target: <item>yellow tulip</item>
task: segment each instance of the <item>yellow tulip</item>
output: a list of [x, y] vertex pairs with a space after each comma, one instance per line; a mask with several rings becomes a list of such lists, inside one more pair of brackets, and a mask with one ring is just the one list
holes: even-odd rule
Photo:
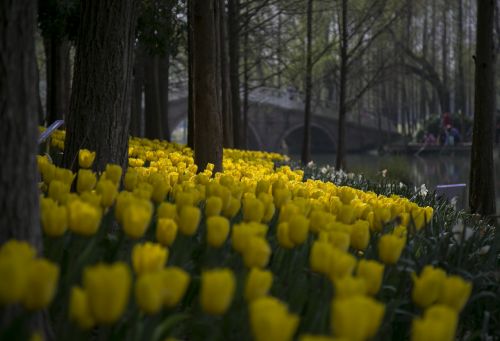
[[124, 179], [124, 186], [125, 190], [132, 192], [136, 187], [138, 183], [138, 179], [139, 177], [137, 172], [133, 169], [129, 168], [126, 173]]
[[123, 313], [127, 305], [129, 298], [131, 282], [131, 278], [130, 271], [126, 264], [122, 263], [117, 263], [110, 265], [100, 264], [85, 268], [83, 274], [83, 286], [88, 298], [89, 308], [97, 324], [111, 324], [117, 321]]
[[294, 247], [295, 246], [290, 237], [290, 232], [289, 223], [287, 222], [283, 222], [278, 224], [277, 229], [277, 236], [278, 242], [281, 247], [289, 249]]
[[357, 277], [363, 278], [367, 286], [367, 293], [371, 295], [377, 294], [381, 288], [384, 270], [384, 265], [372, 260], [365, 260], [363, 259], [358, 262], [358, 266], [356, 272]]
[[305, 216], [301, 215], [295, 215], [290, 219], [289, 223], [289, 235], [290, 239], [295, 245], [299, 245], [303, 243], [307, 240], [309, 229], [309, 220]]
[[368, 222], [361, 220], [357, 220], [352, 226], [350, 237], [351, 246], [355, 249], [364, 251], [367, 247], [369, 243], [370, 239], [370, 235], [369, 226]]
[[380, 261], [386, 264], [396, 264], [398, 261], [404, 248], [406, 243], [406, 239], [399, 237], [395, 235], [387, 234], [380, 237], [378, 244], [378, 253]]
[[244, 295], [245, 299], [249, 302], [259, 298], [267, 295], [272, 285], [273, 279], [273, 275], [271, 271], [266, 270], [262, 270], [254, 267], [250, 271], [247, 276], [245, 284]]
[[382, 321], [385, 310], [384, 306], [380, 303], [369, 297], [363, 296], [355, 296], [345, 299], [333, 299], [331, 314], [332, 329], [335, 336], [354, 341], [360, 341], [374, 337]]
[[69, 308], [69, 316], [70, 320], [74, 321], [80, 328], [86, 330], [91, 328], [95, 325], [95, 321], [91, 313], [89, 306], [87, 295], [85, 291], [78, 287], [73, 287], [71, 290]]
[[17, 257], [0, 256], [0, 278], [3, 280], [0, 280], [0, 305], [13, 304], [19, 302], [24, 295], [27, 284], [28, 272], [27, 274], [26, 267], [31, 260], [29, 258]]
[[44, 233], [48, 236], [53, 237], [58, 237], [63, 235], [66, 231], [68, 227], [68, 217], [67, 208], [63, 206], [59, 206], [55, 203], [52, 205], [43, 205], [44, 199], [42, 199], [41, 204], [41, 222]]
[[81, 235], [86, 236], [90, 236], [95, 234], [100, 225], [102, 215], [102, 211], [98, 208], [92, 205], [87, 203], [80, 200], [74, 200], [68, 204], [68, 225], [70, 230], [75, 233]]
[[135, 239], [141, 238], [144, 234], [148, 227], [150, 223], [153, 211], [152, 205], [150, 201], [143, 199], [136, 199], [130, 201], [126, 207], [123, 213], [123, 219], [122, 223], [125, 234], [129, 237]]
[[167, 218], [159, 218], [157, 223], [156, 230], [156, 238], [159, 243], [165, 246], [171, 246], [176, 238], [178, 229], [177, 223], [173, 219]]
[[472, 290], [472, 283], [464, 280], [458, 276], [449, 276], [444, 279], [442, 285], [442, 289], [438, 298], [437, 303], [446, 305], [454, 309], [455, 311], [460, 312], [463, 308], [468, 300]]
[[138, 306], [140, 310], [148, 314], [153, 314], [157, 313], [161, 309], [163, 301], [163, 282], [164, 284], [162, 273], [160, 272], [149, 272], [151, 273], [146, 273], [139, 276], [135, 284], [135, 298]]
[[163, 282], [163, 287], [164, 293], [163, 300], [163, 304], [168, 307], [173, 307], [177, 305], [184, 296], [189, 284], [190, 280], [189, 274], [185, 271], [180, 268], [176, 267], [168, 267], [161, 271]]
[[181, 209], [179, 215], [178, 224], [180, 232], [185, 235], [190, 236], [194, 235], [197, 231], [199, 223], [200, 223], [201, 215], [200, 209], [197, 207], [188, 205], [184, 205]]
[[234, 274], [228, 269], [217, 269], [203, 272], [201, 278], [201, 285], [200, 302], [202, 310], [207, 313], [213, 315], [221, 315], [225, 313], [229, 307], [233, 298], [235, 287], [235, 281]]
[[243, 257], [244, 263], [248, 268], [257, 267], [261, 268], [265, 267], [268, 263], [271, 253], [271, 249], [267, 241], [263, 238], [255, 236], [252, 236], [249, 240], [243, 252]]
[[165, 202], [163, 202], [158, 206], [157, 211], [158, 218], [176, 219], [177, 215], [177, 209], [176, 205], [171, 203]]
[[206, 221], [207, 231], [207, 242], [211, 247], [217, 248], [222, 246], [226, 240], [229, 234], [230, 226], [229, 220], [227, 218], [219, 216], [209, 216]]
[[255, 300], [250, 304], [250, 323], [254, 339], [257, 341], [271, 340], [276, 341], [287, 341], [292, 339], [298, 326], [299, 320], [298, 316], [295, 315], [288, 312], [286, 305], [272, 297], [262, 297]]
[[117, 187], [112, 181], [103, 179], [97, 183], [96, 192], [101, 195], [101, 205], [104, 207], [108, 207], [112, 206], [118, 194], [118, 189]]
[[334, 280], [335, 296], [336, 299], [343, 299], [358, 295], [365, 295], [367, 291], [367, 286], [364, 278], [355, 277], [349, 276], [345, 276]]
[[320, 273], [324, 274], [328, 274], [333, 257], [333, 248], [329, 243], [320, 241], [315, 241], [312, 245], [310, 254], [309, 259], [311, 270]]
[[244, 252], [249, 241], [252, 236], [257, 236], [263, 238], [265, 238], [267, 231], [268, 226], [263, 224], [253, 222], [251, 223], [245, 223], [235, 224], [232, 229], [231, 240], [233, 249], [241, 253]]
[[96, 174], [94, 173], [90, 170], [85, 169], [81, 169], [78, 171], [77, 184], [77, 192], [81, 194], [82, 193], [86, 191], [90, 191], [94, 189], [95, 186], [97, 181]]
[[232, 218], [237, 215], [237, 214], [240, 210], [241, 206], [241, 201], [233, 197], [231, 197], [227, 206], [227, 207], [224, 208], [222, 212], [224, 216], [228, 218]]
[[90, 168], [92, 165], [94, 161], [96, 154], [95, 152], [90, 151], [86, 149], [81, 149], [78, 154], [79, 166], [82, 168]]
[[264, 217], [265, 209], [264, 205], [259, 199], [253, 198], [247, 198], [243, 200], [243, 217], [244, 221], [248, 222], [252, 221], [260, 223]]
[[340, 250], [347, 251], [351, 242], [351, 236], [349, 233], [341, 231], [337, 231], [333, 230], [334, 231], [329, 231], [327, 235], [329, 243], [334, 247]]
[[223, 204], [222, 199], [216, 196], [210, 196], [206, 201], [205, 210], [205, 214], [207, 217], [216, 216], [220, 215], [222, 208]]
[[417, 318], [413, 320], [411, 334], [411, 341], [451, 341], [455, 340], [455, 335], [458, 319], [457, 312], [447, 306], [441, 305], [436, 305], [427, 309], [424, 314], [423, 318]]
[[124, 213], [130, 203], [134, 201], [135, 197], [132, 193], [125, 191], [123, 191], [118, 193], [114, 210], [115, 210], [115, 217], [118, 222], [122, 224], [124, 220]]
[[161, 270], [165, 265], [167, 261], [168, 257], [168, 249], [158, 244], [147, 242], [142, 244], [136, 244], [132, 251], [132, 263], [135, 273], [139, 275], [147, 273], [154, 272]]
[[58, 180], [54, 180], [50, 182], [48, 189], [48, 197], [58, 202], [58, 203], [62, 204], [66, 203], [66, 198], [70, 191], [70, 185]]
[[119, 184], [121, 179], [122, 173], [122, 168], [120, 165], [112, 164], [107, 164], [105, 168], [105, 179], [106, 179], [110, 180], [117, 185]]
[[330, 268], [329, 272], [329, 276], [332, 281], [336, 280], [336, 279], [351, 275], [356, 265], [356, 261], [355, 257], [348, 253], [334, 248], [332, 248], [333, 254]]
[[446, 276], [445, 272], [441, 269], [430, 266], [425, 266], [421, 272], [419, 277], [413, 276], [413, 281], [414, 283], [412, 291], [412, 298], [413, 302], [419, 306], [424, 308], [429, 306], [437, 301], [441, 292]]
[[36, 310], [44, 308], [48, 306], [54, 297], [57, 287], [59, 276], [59, 270], [58, 266], [45, 259], [37, 259], [28, 263], [26, 268], [23, 270], [27, 272], [26, 286], [26, 290], [22, 298], [22, 303], [25, 308], [29, 310]]
[[335, 217], [331, 214], [327, 212], [319, 210], [316, 210], [311, 213], [310, 218], [310, 228], [312, 232], [317, 233], [318, 233], [326, 227], [326, 225], [335, 219]]
[[60, 168], [56, 167], [55, 169], [54, 178], [56, 180], [58, 180], [62, 182], [71, 187], [71, 186], [76, 175], [72, 171], [68, 169]]
[[318, 335], [314, 335], [304, 334], [306, 335], [301, 335], [298, 340], [301, 341], [348, 341], [345, 339], [337, 338], [326, 336]]

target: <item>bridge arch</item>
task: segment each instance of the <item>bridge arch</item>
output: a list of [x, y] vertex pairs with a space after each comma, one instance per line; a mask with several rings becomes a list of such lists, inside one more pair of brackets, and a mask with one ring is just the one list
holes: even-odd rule
[[262, 140], [257, 130], [253, 124], [249, 123], [248, 125], [247, 134], [247, 146], [249, 150], [262, 150], [263, 146], [264, 148]]
[[[332, 153], [336, 152], [336, 136], [323, 126], [316, 123], [311, 123], [311, 153]], [[286, 130], [281, 136], [279, 140], [279, 144], [286, 145], [289, 154], [300, 154], [303, 141], [303, 124], [298, 124]]]

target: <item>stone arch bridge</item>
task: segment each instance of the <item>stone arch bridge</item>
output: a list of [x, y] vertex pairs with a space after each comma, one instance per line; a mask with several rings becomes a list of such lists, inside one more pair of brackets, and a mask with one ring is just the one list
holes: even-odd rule
[[[291, 92], [277, 89], [259, 88], [251, 93], [249, 97], [248, 128], [248, 149], [288, 153], [293, 154], [299, 153], [303, 138], [304, 106], [303, 100], [296, 94]], [[348, 116], [346, 127], [346, 145], [348, 151], [358, 151], [373, 148], [383, 141], [398, 136], [395, 125], [383, 117], [381, 123], [381, 130], [376, 116], [364, 114], [359, 121], [358, 115], [354, 120]], [[327, 104], [317, 104], [312, 107], [311, 134], [311, 148], [313, 153], [332, 153], [336, 152], [338, 121], [336, 109], [332, 106]], [[180, 93], [172, 96], [169, 105], [169, 126], [175, 128], [184, 124], [187, 117], [187, 97], [185, 93]]]

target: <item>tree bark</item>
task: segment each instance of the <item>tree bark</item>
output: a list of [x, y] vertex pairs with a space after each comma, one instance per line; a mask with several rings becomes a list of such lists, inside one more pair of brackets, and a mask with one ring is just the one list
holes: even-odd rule
[[348, 43], [347, 20], [347, 0], [341, 0], [341, 27], [340, 32], [341, 36], [340, 53], [340, 67], [339, 71], [340, 75], [339, 88], [339, 104], [338, 127], [338, 138], [336, 160], [336, 169], [345, 169], [346, 165], [345, 156], [345, 137], [346, 113], [347, 109], [346, 104], [347, 79], [348, 67], [347, 59]]
[[225, 4], [225, 0], [218, 0], [220, 13], [219, 20], [219, 30], [220, 52], [221, 84], [221, 105], [223, 121], [223, 146], [226, 148], [233, 148], [234, 146], [233, 124], [232, 103], [232, 95], [230, 75], [228, 33], [228, 16], [226, 15]]
[[48, 125], [57, 120], [65, 118], [69, 108], [70, 88], [70, 60], [69, 58], [70, 44], [67, 37], [44, 37], [44, 44], [46, 56], [46, 70], [47, 88], [46, 105], [47, 111], [46, 120]]
[[[456, 52], [457, 56], [456, 69], [456, 79], [455, 102], [455, 112], [465, 113], [466, 109], [466, 101], [465, 78], [465, 74], [463, 56], [463, 42], [464, 38], [463, 25], [464, 22], [463, 17], [463, 0], [457, 0], [457, 11], [458, 9], [456, 26], [457, 30], [457, 43]], [[462, 129], [462, 136], [464, 136], [465, 131]]]
[[187, 0], [188, 34], [187, 33], [188, 46], [187, 48], [188, 62], [188, 124], [187, 143], [188, 147], [194, 149], [195, 129], [194, 104], [194, 95], [193, 72], [193, 0]]
[[80, 28], [77, 40], [74, 79], [66, 132], [65, 150], [63, 160], [66, 167], [77, 169], [77, 157], [79, 149], [86, 148], [97, 152], [93, 168], [102, 171], [107, 163], [114, 163], [126, 167], [127, 161], [130, 113], [131, 84], [133, 61], [133, 42], [135, 38], [135, 32], [137, 9], [137, 0], [88, 0], [81, 3]]
[[475, 94], [473, 139], [471, 155], [469, 204], [472, 212], [486, 216], [495, 214], [496, 209], [495, 196], [495, 177], [493, 157], [495, 107], [495, 69], [496, 55], [493, 30], [495, 6], [495, 0], [477, 0], [477, 9], [476, 49], [475, 68]]
[[142, 105], [144, 82], [144, 50], [140, 47], [136, 47], [135, 52], [135, 58], [133, 70], [132, 96], [131, 101], [131, 109], [130, 134], [133, 136], [142, 137], [144, 133], [143, 124], [144, 117], [144, 113]]
[[170, 127], [168, 118], [169, 116], [168, 104], [169, 102], [169, 82], [170, 56], [168, 50], [164, 56], [159, 56], [159, 68], [158, 73], [159, 81], [160, 111], [161, 118], [162, 124], [162, 137], [167, 140], [171, 140], [170, 139], [171, 128], [174, 129], [175, 127]]
[[162, 125], [163, 118], [161, 114], [160, 90], [159, 77], [159, 56], [146, 53], [144, 66], [145, 68], [144, 88], [145, 96], [145, 137], [151, 139], [163, 139], [163, 132]]
[[239, 0], [228, 0], [228, 30], [229, 68], [231, 91], [231, 107], [233, 119], [233, 140], [235, 148], [242, 148], [241, 123], [241, 112], [240, 89], [239, 73], [240, 59], [239, 18], [240, 4]]
[[199, 171], [204, 170], [209, 162], [214, 164], [214, 172], [222, 172], [222, 148], [223, 138], [221, 110], [218, 93], [218, 75], [220, 75], [219, 63], [217, 59], [217, 26], [217, 12], [216, 0], [193, 0], [192, 14], [193, 44], [193, 104], [195, 123], [195, 130], [194, 149], [195, 161]]
[[0, 171], [0, 234], [0, 245], [9, 239], [14, 238], [28, 241], [40, 251], [42, 247], [42, 243], [39, 220], [37, 174], [35, 158], [37, 151], [37, 91], [34, 31], [35, 33], [36, 3], [31, 0], [0, 1], [0, 157], [2, 164]]
[[243, 111], [243, 117], [242, 140], [242, 144], [241, 146], [244, 150], [248, 145], [248, 122], [249, 100], [249, 82], [250, 74], [248, 58], [249, 52], [249, 33], [247, 27], [245, 29], [243, 40], [243, 47], [244, 51], [243, 58]]
[[301, 160], [303, 165], [305, 165], [311, 160], [311, 138], [310, 134], [311, 128], [311, 104], [312, 80], [312, 26], [313, 0], [307, 0], [307, 12], [306, 53], [305, 82], [305, 101], [304, 122], [304, 126], [302, 150]]

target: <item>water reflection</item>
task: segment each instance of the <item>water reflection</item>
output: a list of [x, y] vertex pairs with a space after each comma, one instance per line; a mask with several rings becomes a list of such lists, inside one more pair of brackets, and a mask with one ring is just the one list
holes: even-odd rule
[[[438, 185], [466, 183], [468, 192], [470, 164], [470, 153], [456, 153], [454, 154], [432, 154], [416, 156], [412, 155], [385, 155], [381, 156], [370, 154], [349, 154], [347, 158], [347, 164], [350, 171], [364, 174], [368, 176], [373, 176], [387, 168], [387, 174], [394, 177], [402, 180], [406, 183], [418, 186], [424, 183], [429, 189], [433, 189]], [[320, 164], [334, 164], [335, 160], [335, 155], [319, 154], [321, 155], [313, 155], [314, 162]], [[496, 176], [496, 197], [497, 211], [500, 210], [500, 177]], [[495, 174], [500, 174], [500, 150], [495, 150]]]

